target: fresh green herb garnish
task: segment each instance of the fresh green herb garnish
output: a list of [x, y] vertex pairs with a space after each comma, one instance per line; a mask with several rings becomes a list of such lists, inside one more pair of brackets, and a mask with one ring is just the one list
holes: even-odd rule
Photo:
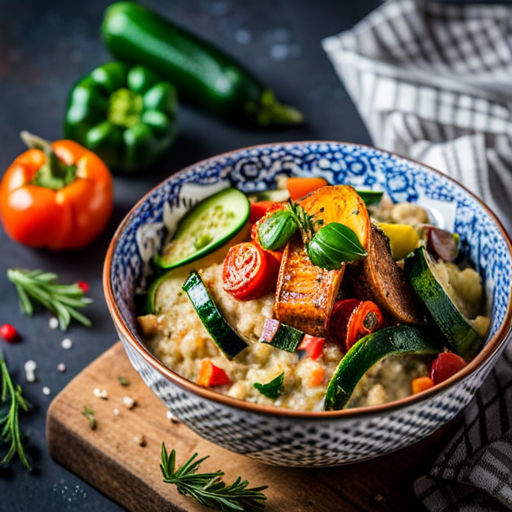
[[262, 222], [258, 229], [258, 236], [262, 247], [266, 250], [277, 250], [286, 244], [296, 232], [298, 228], [295, 218], [288, 209], [278, 211]]
[[234, 483], [227, 485], [221, 480], [225, 472], [219, 471], [212, 473], [197, 473], [200, 465], [209, 456], [196, 460], [197, 453], [194, 453], [191, 458], [176, 470], [176, 453], [174, 449], [168, 454], [164, 443], [162, 444], [161, 459], [161, 469], [165, 483], [175, 484], [180, 494], [191, 497], [204, 506], [224, 512], [244, 511], [251, 512], [263, 510], [265, 505], [266, 497], [261, 491], [265, 490], [268, 486], [263, 486], [255, 488], [247, 488], [249, 482], [238, 477]]
[[341, 263], [353, 261], [367, 256], [367, 252], [362, 246], [356, 233], [349, 227], [339, 223], [333, 222], [320, 229], [311, 241], [307, 249], [308, 256], [313, 264], [329, 270], [341, 268]]
[[82, 414], [88, 419], [91, 430], [95, 430], [97, 426], [97, 424], [94, 415], [94, 411], [89, 406], [85, 406], [83, 411]]
[[58, 317], [61, 330], [65, 331], [73, 318], [86, 326], [91, 326], [91, 321], [85, 316], [78, 312], [76, 308], [82, 308], [91, 303], [92, 299], [85, 297], [84, 292], [77, 284], [69, 285], [62, 285], [54, 282], [58, 278], [57, 274], [36, 270], [7, 269], [7, 277], [15, 286], [18, 294], [21, 310], [30, 317], [34, 311], [34, 304], [38, 304], [51, 311]]
[[271, 381], [265, 384], [258, 383], [254, 383], [253, 386], [265, 396], [271, 399], [275, 400], [282, 394], [283, 390], [283, 386], [284, 372], [277, 377]]
[[0, 381], [1, 385], [0, 390], [0, 446], [4, 445], [9, 447], [6, 454], [0, 461], [0, 465], [8, 464], [16, 453], [23, 464], [29, 471], [32, 469], [24, 449], [22, 441], [22, 436], [19, 430], [19, 409], [26, 411], [28, 410], [28, 404], [22, 395], [22, 391], [20, 386], [14, 386], [1, 350], [0, 351]]
[[127, 380], [124, 376], [120, 375], [118, 376], [118, 380], [123, 387], [127, 387], [131, 384], [129, 380]]
[[316, 221], [314, 219], [314, 215], [309, 215], [302, 206], [294, 202], [290, 199], [288, 203], [288, 210], [291, 214], [296, 222], [301, 234], [303, 242], [306, 248], [314, 235], [314, 228], [315, 224], [323, 224], [323, 218]]

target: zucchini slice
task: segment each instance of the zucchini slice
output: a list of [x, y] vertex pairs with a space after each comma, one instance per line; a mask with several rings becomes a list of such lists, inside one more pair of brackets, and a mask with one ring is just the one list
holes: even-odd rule
[[469, 362], [479, 351], [483, 341], [479, 334], [473, 327], [469, 321], [456, 306], [436, 276], [435, 264], [423, 246], [414, 251], [414, 255], [405, 260], [405, 275], [412, 285], [415, 291], [429, 312], [433, 321], [443, 335], [446, 347]]
[[182, 288], [186, 292], [194, 307], [201, 321], [217, 346], [225, 355], [230, 360], [249, 345], [237, 333], [223, 317], [208, 292], [200, 276], [196, 271], [192, 271]]
[[250, 211], [250, 203], [246, 196], [241, 192], [233, 188], [227, 188], [203, 200], [192, 208], [181, 221], [174, 236], [161, 255], [155, 256], [155, 262], [158, 267], [169, 269], [179, 267], [206, 256], [227, 242], [242, 230], [249, 217]]
[[394, 354], [437, 354], [441, 351], [440, 347], [429, 333], [423, 329], [405, 325], [388, 327], [368, 335], [354, 344], [340, 362], [326, 390], [324, 410], [339, 410], [344, 408], [348, 402], [358, 382], [369, 369], [382, 358]]
[[259, 340], [259, 342], [267, 344], [284, 351], [292, 353], [296, 351], [305, 335], [305, 333], [295, 328], [280, 322], [274, 319], [267, 318], [265, 321], [262, 334]]
[[379, 191], [367, 190], [359, 190], [355, 190], [364, 202], [366, 206], [374, 205], [379, 203], [383, 196], [383, 192]]

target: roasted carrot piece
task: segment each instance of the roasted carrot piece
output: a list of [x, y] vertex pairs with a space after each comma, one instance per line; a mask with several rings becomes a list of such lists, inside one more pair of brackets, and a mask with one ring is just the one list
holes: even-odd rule
[[287, 180], [286, 185], [288, 191], [292, 200], [295, 201], [320, 188], [327, 185], [327, 181], [323, 178], [317, 177], [308, 178], [302, 177], [292, 177]]
[[414, 395], [424, 391], [433, 387], [434, 385], [434, 381], [429, 377], [420, 377], [415, 379], [411, 381], [412, 390], [412, 394]]
[[325, 371], [324, 373], [324, 368], [320, 366], [314, 368], [311, 372], [309, 379], [309, 384], [313, 387], [319, 386], [323, 381], [324, 379]]

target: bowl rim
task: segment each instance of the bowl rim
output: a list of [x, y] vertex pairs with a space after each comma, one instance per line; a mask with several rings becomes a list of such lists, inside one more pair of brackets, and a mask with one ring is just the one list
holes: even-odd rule
[[106, 253], [103, 271], [103, 285], [106, 302], [115, 326], [120, 334], [145, 361], [173, 384], [199, 397], [226, 407], [257, 414], [284, 417], [303, 420], [324, 420], [385, 415], [400, 409], [419, 404], [441, 393], [467, 377], [490, 360], [491, 356], [505, 343], [512, 328], [512, 297], [510, 297], [504, 321], [500, 327], [474, 359], [460, 371], [445, 381], [425, 391], [385, 404], [332, 411], [304, 411], [281, 407], [257, 404], [225, 395], [201, 386], [184, 378], [167, 367], [152, 354], [131, 332], [124, 321], [115, 301], [111, 285], [111, 269], [114, 250], [121, 235], [137, 209], [159, 188], [167, 181], [196, 167], [243, 151], [257, 150], [274, 146], [335, 144], [358, 147], [372, 150], [414, 163], [446, 179], [459, 187], [477, 202], [489, 216], [497, 226], [507, 245], [509, 254], [512, 261], [512, 240], [495, 214], [488, 208], [486, 204], [459, 182], [438, 170], [427, 165], [399, 154], [364, 144], [330, 140], [305, 140], [266, 143], [240, 148], [215, 155], [196, 162], [172, 174], [147, 192], [127, 213], [115, 231]]

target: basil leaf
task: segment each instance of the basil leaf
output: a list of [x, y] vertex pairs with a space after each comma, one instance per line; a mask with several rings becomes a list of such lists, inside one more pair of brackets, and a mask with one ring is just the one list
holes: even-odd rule
[[258, 383], [254, 383], [253, 386], [265, 396], [271, 399], [275, 400], [282, 394], [283, 390], [283, 386], [284, 372], [277, 377], [271, 381], [265, 384]]
[[290, 238], [294, 235], [298, 228], [296, 223], [291, 213], [286, 210], [281, 210], [276, 212], [259, 226], [258, 230], [258, 234], [261, 246], [266, 250], [275, 250], [280, 248], [287, 243]]
[[339, 223], [333, 222], [321, 228], [311, 241], [308, 247], [308, 256], [313, 264], [328, 270], [338, 269], [341, 267], [341, 263], [353, 261], [367, 256], [367, 253], [361, 244], [355, 232], [349, 227]]
[[365, 190], [355, 190], [364, 202], [366, 206], [374, 205], [379, 203], [383, 195], [383, 192], [379, 191]]

